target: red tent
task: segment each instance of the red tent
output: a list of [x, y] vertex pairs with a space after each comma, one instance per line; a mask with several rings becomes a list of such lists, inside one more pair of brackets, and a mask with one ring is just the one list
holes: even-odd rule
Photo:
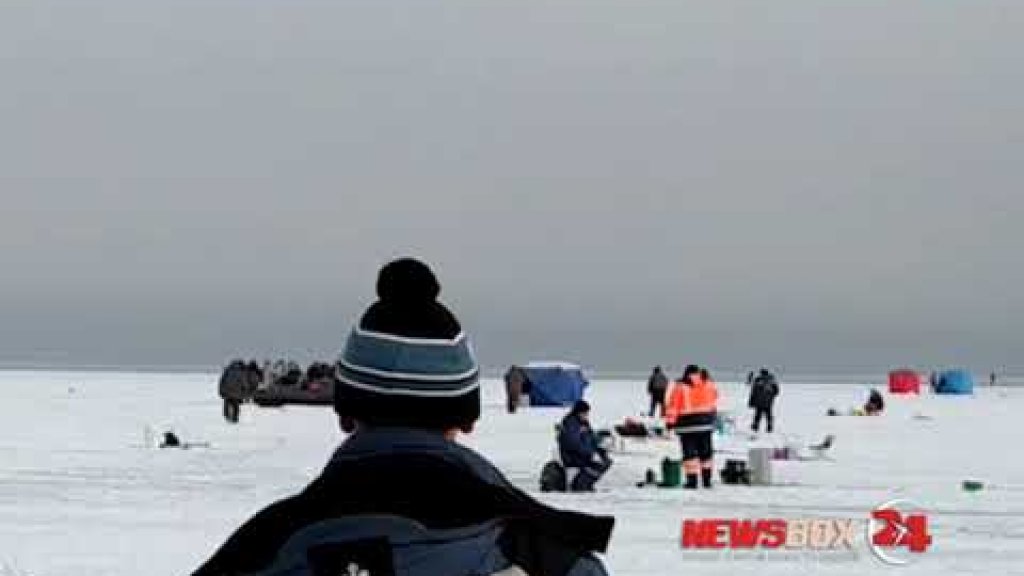
[[906, 369], [901, 369], [890, 372], [889, 377], [889, 392], [895, 394], [920, 394], [921, 382], [920, 376], [914, 370]]

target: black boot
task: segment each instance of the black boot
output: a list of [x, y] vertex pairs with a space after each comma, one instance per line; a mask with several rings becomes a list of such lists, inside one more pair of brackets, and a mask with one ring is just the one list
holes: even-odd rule
[[704, 488], [712, 488], [712, 482], [713, 470], [705, 468], [706, 469], [702, 469], [702, 482]]
[[684, 486], [685, 489], [698, 489], [698, 476], [695, 474], [686, 474], [686, 482]]

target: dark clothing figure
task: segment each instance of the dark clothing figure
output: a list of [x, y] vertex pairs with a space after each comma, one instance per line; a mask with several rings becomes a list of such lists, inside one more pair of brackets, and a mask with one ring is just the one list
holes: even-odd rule
[[772, 407], [770, 406], [765, 408], [755, 407], [754, 410], [754, 415], [752, 425], [752, 429], [754, 432], [758, 432], [763, 417], [766, 423], [766, 432], [770, 434], [773, 432], [774, 422]]
[[179, 438], [172, 432], [169, 431], [164, 433], [164, 438], [160, 446], [161, 448], [178, 447], [182, 447], [182, 444]]
[[218, 388], [219, 394], [222, 399], [236, 401], [240, 402], [248, 398], [251, 394], [249, 376], [245, 363], [240, 360], [235, 360], [230, 363], [222, 373], [219, 381]]
[[[683, 455], [683, 460], [690, 460], [711, 461], [713, 458], [713, 445], [712, 432], [696, 432], [687, 434], [680, 435]], [[701, 472], [702, 476], [702, 481], [705, 487], [710, 487], [712, 470], [709, 468], [702, 468]], [[693, 483], [697, 480], [694, 476], [693, 478], [688, 478], [688, 482]], [[695, 489], [695, 485], [690, 487]]]
[[772, 410], [775, 399], [779, 393], [779, 386], [775, 376], [763, 368], [752, 381], [747, 406], [755, 410], [752, 428], [754, 432], [759, 431], [760, 423], [762, 418], [766, 418], [767, 432], [771, 433], [773, 429], [773, 417]]
[[[394, 571], [380, 573], [489, 574], [513, 563], [532, 576], [566, 576], [572, 569], [574, 576], [602, 576], [606, 573], [590, 552], [606, 550], [614, 519], [557, 510], [540, 504], [511, 484], [499, 471], [474, 452], [430, 431], [379, 428], [357, 432], [344, 441], [318, 478], [298, 494], [267, 507], [241, 526], [193, 576], [219, 576], [268, 572], [278, 569], [279, 552], [292, 546], [306, 550], [301, 540], [332, 532], [340, 542], [365, 540], [365, 531], [382, 515], [410, 520], [430, 530], [448, 530], [477, 526], [497, 533], [479, 542], [465, 537], [452, 542], [449, 550], [444, 542], [435, 543], [436, 555], [414, 557], [416, 569], [402, 565], [402, 551], [395, 552]], [[321, 574], [312, 553], [302, 559], [313, 565], [306, 571], [288, 573]], [[346, 517], [359, 523], [344, 525]], [[307, 549], [317, 550], [313, 542]], [[394, 528], [383, 526], [385, 532]]]
[[579, 401], [562, 421], [559, 428], [558, 443], [562, 464], [567, 468], [580, 468], [579, 472], [570, 482], [570, 489], [574, 491], [591, 491], [598, 480], [610, 467], [612, 462], [606, 451], [601, 447], [599, 437], [593, 430], [588, 420], [589, 406], [585, 401]]
[[526, 381], [526, 373], [520, 366], [511, 366], [504, 376], [504, 380], [506, 387], [506, 404], [508, 413], [514, 413], [519, 405], [522, 397], [525, 393]]
[[648, 380], [647, 391], [650, 398], [650, 405], [649, 416], [654, 418], [656, 409], [660, 409], [659, 416], [664, 416], [665, 400], [665, 396], [668, 385], [668, 379], [662, 370], [658, 365], [653, 371]]
[[882, 395], [877, 389], [872, 389], [870, 393], [869, 398], [864, 407], [864, 412], [868, 415], [875, 415], [881, 413], [884, 409], [884, 400]]
[[225, 399], [223, 402], [223, 406], [222, 413], [225, 420], [231, 423], [236, 423], [239, 421], [241, 404], [236, 400]]

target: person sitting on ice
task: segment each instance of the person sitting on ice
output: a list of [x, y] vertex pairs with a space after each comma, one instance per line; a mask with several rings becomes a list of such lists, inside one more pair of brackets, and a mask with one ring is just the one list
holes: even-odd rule
[[218, 576], [240, 574], [368, 574], [374, 576], [492, 575], [501, 571], [534, 576], [607, 576], [605, 569], [594, 553], [606, 550], [615, 519], [559, 510], [538, 502], [512, 484], [484, 457], [455, 441], [459, 433], [470, 433], [481, 412], [479, 372], [469, 341], [454, 315], [437, 298], [441, 289], [430, 268], [415, 259], [401, 259], [382, 267], [376, 286], [378, 298], [350, 332], [339, 362], [334, 404], [341, 429], [348, 434], [319, 476], [299, 493], [272, 504], [243, 524], [193, 576]]
[[876, 389], [872, 389], [870, 392], [869, 397], [863, 408], [864, 414], [867, 415], [872, 416], [880, 414], [884, 409], [884, 400], [882, 394]]
[[164, 433], [164, 437], [159, 447], [162, 448], [178, 448], [183, 447], [182, 443], [178, 437], [173, 431], [167, 431]]
[[593, 429], [589, 421], [590, 405], [584, 400], [576, 401], [571, 410], [563, 419], [559, 427], [558, 444], [562, 463], [565, 468], [576, 468], [580, 470], [569, 483], [569, 490], [574, 491], [593, 491], [595, 484], [610, 467], [612, 462], [605, 449], [601, 447], [600, 439]]

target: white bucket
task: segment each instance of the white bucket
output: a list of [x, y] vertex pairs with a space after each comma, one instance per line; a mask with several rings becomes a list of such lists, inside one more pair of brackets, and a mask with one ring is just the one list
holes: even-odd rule
[[751, 482], [752, 485], [770, 485], [772, 481], [771, 469], [773, 450], [772, 448], [750, 448], [748, 455], [748, 466], [750, 470]]

